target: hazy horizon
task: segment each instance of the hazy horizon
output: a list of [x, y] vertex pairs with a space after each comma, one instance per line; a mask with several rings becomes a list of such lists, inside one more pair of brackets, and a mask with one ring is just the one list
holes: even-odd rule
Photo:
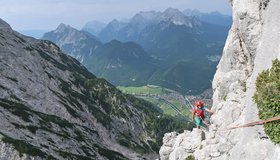
[[0, 18], [10, 24], [13, 29], [18, 30], [54, 30], [60, 23], [64, 23], [80, 30], [87, 22], [94, 20], [107, 23], [114, 19], [122, 20], [125, 19], [129, 19], [137, 13], [141, 11], [163, 11], [170, 7], [178, 9], [183, 12], [186, 9], [197, 9], [202, 12], [213, 12], [217, 11], [223, 14], [231, 15], [231, 8], [228, 0], [211, 0], [213, 1], [205, 0], [146, 0], [136, 1], [124, 0], [120, 1], [114, 0], [46, 0], [28, 0], [24, 1], [16, 0], [12, 0], [8, 1], [4, 1], [0, 2]]

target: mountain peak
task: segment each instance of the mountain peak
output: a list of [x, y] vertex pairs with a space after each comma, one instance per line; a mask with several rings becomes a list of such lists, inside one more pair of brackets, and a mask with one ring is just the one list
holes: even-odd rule
[[123, 27], [124, 27], [126, 23], [118, 21], [119, 20], [115, 19], [111, 21], [107, 26], [108, 27], [111, 29], [115, 30], [119, 30]]
[[55, 31], [58, 32], [63, 32], [71, 30], [77, 30], [69, 25], [67, 25], [63, 23], [62, 23], [60, 24], [59, 25], [56, 29]]
[[11, 30], [12, 28], [11, 29], [10, 25], [0, 18], [0, 29], [6, 29]]
[[134, 16], [133, 17], [130, 22], [134, 24], [140, 24], [144, 26], [146, 26], [142, 24], [145, 24], [153, 22], [158, 22], [160, 19], [159, 20], [160, 14], [159, 12], [151, 11], [142, 11], [138, 13]]
[[110, 22], [109, 22], [108, 26], [114, 27], [118, 28], [120, 24], [120, 22], [116, 19], [114, 19]]
[[57, 28], [66, 28], [66, 24], [62, 23], [61, 22]]
[[92, 35], [96, 35], [107, 25], [104, 23], [99, 21], [93, 20], [94, 21], [90, 21], [85, 24], [82, 28], [83, 31], [86, 31], [92, 34]]
[[[73, 41], [73, 38], [81, 37], [81, 36], [78, 31], [78, 30], [74, 28], [69, 25], [65, 25], [64, 23], [61, 23], [54, 31], [48, 32], [43, 35], [42, 39], [46, 39], [52, 41], [57, 44], [62, 45], [60, 41], [59, 43], [58, 39], [62, 39], [60, 38], [63, 37], [65, 39], [67, 39], [67, 43], [69, 43]], [[65, 40], [64, 40], [65, 43], [66, 40]]]
[[162, 13], [166, 16], [170, 16], [179, 15], [181, 16], [184, 15], [182, 12], [177, 9], [172, 8], [168, 8]]
[[191, 28], [195, 25], [195, 26], [200, 24], [198, 19], [195, 19], [192, 17], [187, 16], [183, 13], [177, 9], [171, 8], [169, 8], [165, 10], [162, 15], [164, 17], [165, 21], [171, 22], [172, 23], [176, 25], [183, 25], [187, 26]]
[[110, 23], [111, 24], [119, 24], [120, 23], [117, 19], [113, 19]]

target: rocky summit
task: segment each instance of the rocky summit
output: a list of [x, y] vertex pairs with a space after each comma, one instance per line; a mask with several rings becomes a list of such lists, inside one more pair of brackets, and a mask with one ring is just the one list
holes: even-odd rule
[[68, 25], [61, 23], [57, 28], [56, 30], [49, 32], [45, 33], [41, 39], [50, 40], [62, 48], [64, 52], [71, 56], [75, 58], [79, 61], [82, 62], [90, 57], [95, 51], [98, 48], [103, 44], [97, 40], [97, 38], [87, 32], [77, 30]]
[[128, 95], [124, 95], [112, 85], [103, 79], [97, 78], [92, 74], [76, 60], [64, 54], [54, 43], [44, 40], [37, 40], [30, 37], [24, 36], [12, 30], [8, 24], [0, 19], [0, 134], [0, 159], [5, 160], [15, 159], [19, 160], [34, 159], [75, 159], [84, 160], [97, 159], [101, 160], [112, 159], [154, 159], [158, 157], [158, 145], [155, 140], [160, 138], [155, 132], [153, 124], [161, 114], [151, 104]]
[[[262, 125], [244, 128], [228, 129], [230, 127], [257, 121], [259, 120], [257, 107], [252, 98], [256, 89], [256, 78], [262, 71], [271, 67], [273, 59], [280, 58], [280, 50], [279, 46], [280, 38], [280, 9], [280, 4], [278, 0], [232, 0], [231, 3], [233, 10], [233, 24], [230, 31], [224, 48], [223, 55], [217, 69], [213, 82], [213, 88], [214, 92], [212, 109], [216, 112], [211, 118], [212, 125], [210, 126], [209, 131], [205, 131], [205, 139], [199, 139], [200, 143], [194, 143], [188, 139], [197, 139], [202, 133], [185, 133], [178, 135], [171, 133], [166, 134], [164, 138], [164, 143], [161, 149], [160, 154], [162, 160], [188, 159], [209, 160], [235, 160], [239, 159], [250, 160], [276, 160], [280, 159], [280, 149], [279, 145], [274, 144], [265, 133]], [[185, 145], [176, 145], [175, 142], [180, 140]]]

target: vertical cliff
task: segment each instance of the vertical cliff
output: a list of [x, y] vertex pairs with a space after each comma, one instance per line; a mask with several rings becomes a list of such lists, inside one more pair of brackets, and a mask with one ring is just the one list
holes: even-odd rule
[[[258, 110], [256, 104], [252, 101], [252, 97], [255, 91], [255, 84], [256, 78], [260, 72], [271, 67], [273, 59], [280, 58], [280, 2], [277, 0], [232, 0], [231, 3], [233, 10], [233, 23], [228, 36], [224, 49], [222, 58], [218, 66], [213, 82], [213, 88], [214, 92], [213, 99], [213, 105], [212, 109], [216, 112], [211, 118], [212, 126], [205, 132], [206, 136], [205, 140], [201, 139], [201, 143], [199, 143], [190, 150], [188, 149], [191, 144], [185, 145], [176, 145], [175, 141], [183, 141], [187, 139], [178, 136], [173, 136], [175, 143], [170, 143], [161, 148], [160, 155], [174, 155], [174, 152], [177, 152], [177, 157], [166, 156], [162, 159], [182, 159], [192, 155], [197, 159], [222, 159], [232, 159], [261, 160], [266, 159], [271, 160], [280, 159], [280, 146], [272, 143], [268, 136], [264, 133], [263, 126], [257, 126], [239, 129], [227, 130], [227, 127], [239, 125], [259, 120], [258, 115]], [[163, 140], [171, 142], [167, 135]], [[169, 146], [168, 154], [163, 148]], [[198, 133], [196, 136], [200, 137], [204, 133]], [[192, 134], [183, 133], [187, 136], [192, 136]], [[182, 149], [178, 152], [178, 148]]]

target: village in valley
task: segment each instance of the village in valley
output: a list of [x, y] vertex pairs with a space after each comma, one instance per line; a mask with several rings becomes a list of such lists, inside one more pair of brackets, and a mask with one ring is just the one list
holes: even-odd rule
[[162, 109], [165, 114], [168, 114], [174, 116], [179, 116], [179, 115], [187, 118], [191, 118], [191, 112], [192, 112], [195, 101], [198, 99], [202, 100], [205, 106], [211, 108], [212, 104], [212, 91], [211, 89], [205, 90], [202, 94], [198, 95], [183, 95], [178, 92], [158, 86], [150, 85], [146, 85], [148, 86], [136, 87], [118, 87], [123, 93], [130, 94], [143, 99], [147, 100]]

